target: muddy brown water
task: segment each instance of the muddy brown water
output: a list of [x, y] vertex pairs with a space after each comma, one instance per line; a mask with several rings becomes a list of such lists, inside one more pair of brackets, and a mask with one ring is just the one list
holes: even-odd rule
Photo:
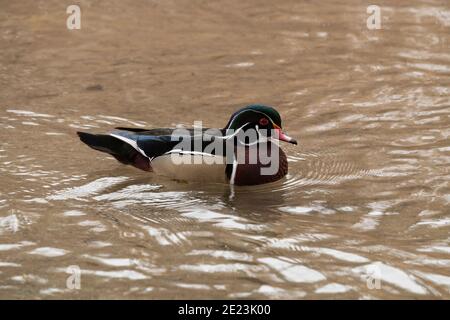
[[[81, 30], [66, 30], [66, 2], [56, 1], [0, 1], [0, 298], [364, 298], [450, 298], [450, 191], [449, 184], [450, 144], [450, 10], [449, 1], [377, 1], [381, 9], [381, 30], [367, 30], [366, 1], [205, 1], [79, 1], [82, 12]], [[191, 124], [198, 120], [211, 127], [223, 127], [233, 111], [251, 102], [275, 105], [282, 115], [287, 133], [299, 139], [300, 146], [282, 145], [289, 158], [289, 175], [279, 183], [249, 188], [236, 188], [233, 195], [228, 185], [177, 182], [124, 166], [80, 143], [75, 131], [104, 132], [115, 126], [162, 127]], [[78, 267], [81, 272], [80, 289], [72, 287], [70, 277]]]

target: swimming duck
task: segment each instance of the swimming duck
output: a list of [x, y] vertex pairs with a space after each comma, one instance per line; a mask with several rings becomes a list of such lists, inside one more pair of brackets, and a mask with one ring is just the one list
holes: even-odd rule
[[108, 134], [92, 134], [84, 132], [77, 132], [82, 142], [94, 149], [110, 154], [120, 162], [144, 170], [167, 176], [179, 180], [185, 180], [223, 182], [235, 185], [255, 185], [277, 181], [285, 176], [288, 171], [288, 162], [285, 154], [278, 144], [279, 140], [297, 145], [296, 140], [285, 134], [282, 130], [280, 114], [273, 108], [263, 105], [249, 105], [235, 112], [223, 129], [196, 128], [188, 129], [159, 128], [155, 129], [128, 128], [120, 127]]

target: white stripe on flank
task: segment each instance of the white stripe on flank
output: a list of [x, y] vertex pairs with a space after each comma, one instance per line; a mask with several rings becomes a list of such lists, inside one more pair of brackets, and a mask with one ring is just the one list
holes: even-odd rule
[[230, 184], [234, 185], [235, 183], [235, 179], [238, 163], [236, 158], [233, 159], [233, 164], [232, 171], [230, 179]]
[[112, 136], [128, 144], [133, 147], [136, 151], [140, 152], [140, 153], [148, 158], [148, 157], [143, 150], [139, 148], [136, 141], [133, 140], [113, 133], [110, 133], [110, 136]]
[[214, 157], [217, 156], [209, 153], [208, 153], [196, 151], [185, 151], [181, 149], [174, 149], [164, 153], [166, 154], [170, 154], [175, 153], [184, 154], [195, 155], [210, 156]]
[[228, 185], [230, 186], [230, 193], [229, 200], [233, 200], [235, 196], [234, 187], [234, 185], [232, 184]]

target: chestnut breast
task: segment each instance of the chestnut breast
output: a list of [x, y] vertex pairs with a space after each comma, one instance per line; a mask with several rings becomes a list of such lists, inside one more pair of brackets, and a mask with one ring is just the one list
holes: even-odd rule
[[276, 144], [271, 142], [266, 143], [262, 143], [252, 146], [239, 146], [235, 147], [235, 153], [238, 164], [236, 170], [234, 180], [234, 185], [254, 185], [272, 182], [276, 181], [284, 177], [288, 171], [288, 163], [286, 155], [280, 147]]

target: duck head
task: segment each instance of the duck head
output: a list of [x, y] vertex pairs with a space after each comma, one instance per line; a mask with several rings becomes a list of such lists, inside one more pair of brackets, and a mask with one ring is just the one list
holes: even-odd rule
[[280, 114], [272, 107], [263, 105], [249, 105], [235, 112], [231, 117], [224, 130], [243, 130], [254, 129], [260, 134], [262, 132], [266, 132], [267, 136], [283, 141], [297, 145], [297, 141], [286, 134], [282, 131], [282, 127]]

